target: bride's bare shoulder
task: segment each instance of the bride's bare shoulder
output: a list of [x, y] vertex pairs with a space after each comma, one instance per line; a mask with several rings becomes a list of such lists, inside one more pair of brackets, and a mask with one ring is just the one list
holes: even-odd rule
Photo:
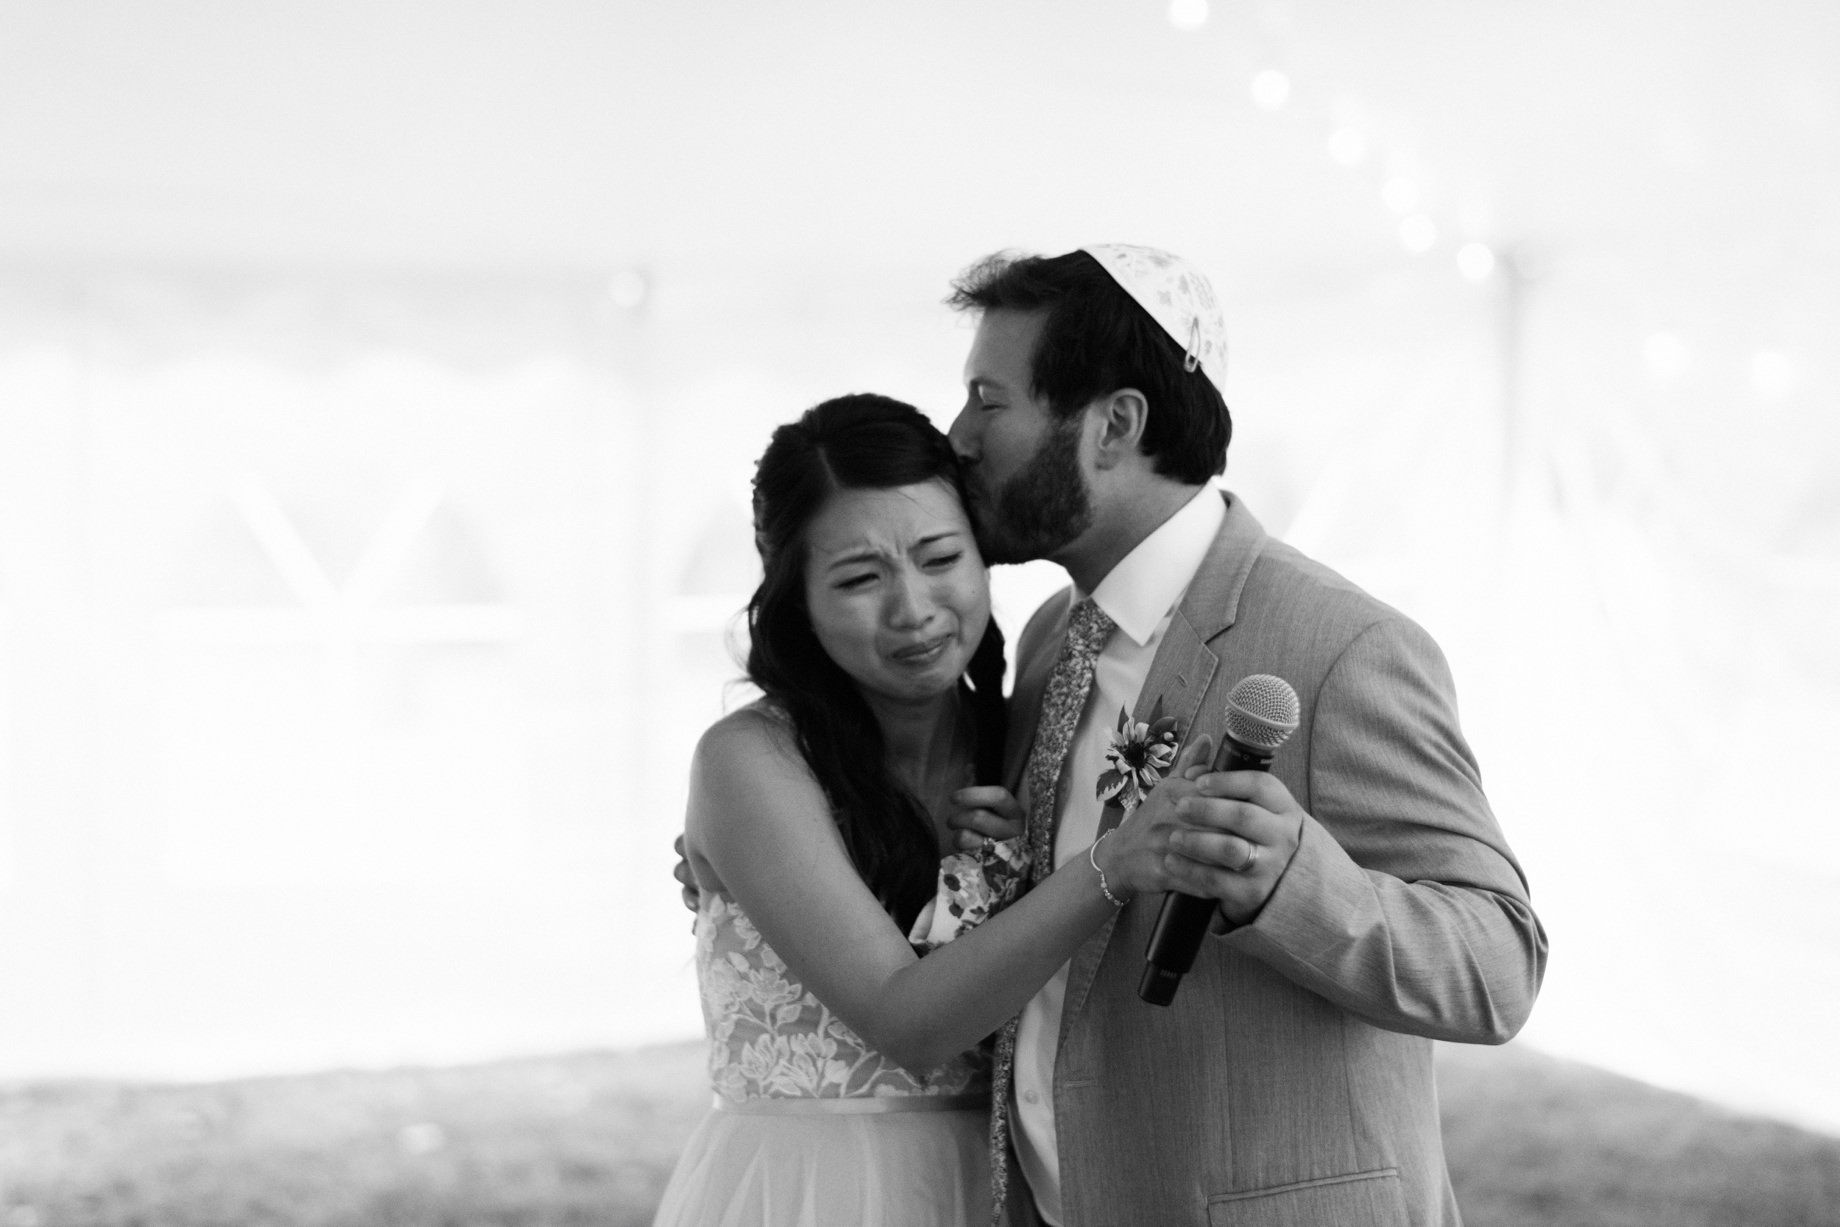
[[797, 747], [797, 738], [789, 717], [778, 707], [764, 700], [758, 700], [725, 715], [704, 732], [696, 747], [695, 760], [698, 767], [704, 769], [742, 763], [758, 763], [763, 759], [803, 765], [803, 759]]
[[[728, 894], [723, 881], [748, 881], [747, 865], [759, 859], [767, 847], [829, 815], [823, 794], [800, 754], [791, 722], [774, 706], [758, 701], [723, 716], [705, 731], [695, 747], [690, 771], [685, 821], [686, 850], [701, 887]], [[718, 873], [718, 864], [730, 872]]]
[[829, 804], [799, 749], [793, 728], [784, 715], [768, 705], [756, 704], [725, 715], [707, 730], [697, 744], [691, 768], [685, 832], [693, 844], [708, 849], [731, 839], [741, 839], [746, 846], [815, 824], [831, 831]]

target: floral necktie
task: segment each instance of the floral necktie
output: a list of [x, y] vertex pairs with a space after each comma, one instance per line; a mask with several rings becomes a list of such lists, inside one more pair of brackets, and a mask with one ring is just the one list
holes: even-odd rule
[[[1030, 882], [1039, 881], [1053, 871], [1053, 828], [1062, 770], [1091, 687], [1097, 658], [1116, 624], [1089, 597], [1074, 606], [1062, 646], [1046, 687], [1025, 772], [1030, 795], [1027, 825]], [[991, 1164], [995, 1222], [1006, 1204], [1008, 1183], [1009, 1107], [1018, 1018], [1010, 1019], [998, 1034], [992, 1077]]]

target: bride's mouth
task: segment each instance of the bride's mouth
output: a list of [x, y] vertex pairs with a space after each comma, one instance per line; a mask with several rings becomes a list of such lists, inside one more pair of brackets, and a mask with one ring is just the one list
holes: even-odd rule
[[890, 655], [899, 664], [917, 667], [932, 664], [943, 655], [953, 637], [948, 633], [919, 643], [895, 650]]

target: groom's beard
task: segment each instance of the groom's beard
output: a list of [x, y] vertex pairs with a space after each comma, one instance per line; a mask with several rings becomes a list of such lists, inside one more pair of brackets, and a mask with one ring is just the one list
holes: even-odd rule
[[1031, 460], [995, 493], [994, 502], [977, 525], [980, 550], [988, 564], [1021, 563], [1050, 556], [1085, 533], [1094, 519], [1090, 495], [1078, 463], [1081, 417], [1077, 414], [1054, 427]]

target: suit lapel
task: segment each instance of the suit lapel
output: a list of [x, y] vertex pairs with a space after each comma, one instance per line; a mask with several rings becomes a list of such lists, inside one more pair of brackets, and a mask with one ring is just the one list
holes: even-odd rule
[[1259, 523], [1236, 497], [1226, 493], [1226, 518], [1182, 600], [1180, 610], [1202, 643], [1209, 643], [1235, 623], [1239, 601], [1248, 578], [1269, 537]]
[[[1166, 631], [1133, 709], [1133, 720], [1147, 723], [1160, 701], [1164, 716], [1175, 717], [1179, 736], [1185, 745], [1191, 735], [1204, 693], [1218, 666], [1218, 659], [1179, 610]], [[1124, 816], [1121, 807], [1108, 806], [1101, 820], [1100, 834], [1112, 830]]]
[[[1237, 499], [1227, 494], [1227, 516], [1189, 586], [1159, 646], [1133, 710], [1133, 719], [1146, 722], [1160, 697], [1166, 715], [1175, 716], [1184, 745], [1193, 733], [1203, 700], [1219, 666], [1219, 657], [1209, 644], [1231, 627], [1236, 617], [1239, 597], [1267, 535]], [[1081, 947], [1070, 964], [1060, 1032], [1063, 1050], [1072, 1021], [1081, 1013], [1097, 971], [1118, 923], [1116, 917]], [[1114, 829], [1122, 819], [1122, 810], [1114, 805], [1102, 813], [1100, 833]], [[1134, 908], [1147, 908], [1161, 896], [1130, 905]]]

